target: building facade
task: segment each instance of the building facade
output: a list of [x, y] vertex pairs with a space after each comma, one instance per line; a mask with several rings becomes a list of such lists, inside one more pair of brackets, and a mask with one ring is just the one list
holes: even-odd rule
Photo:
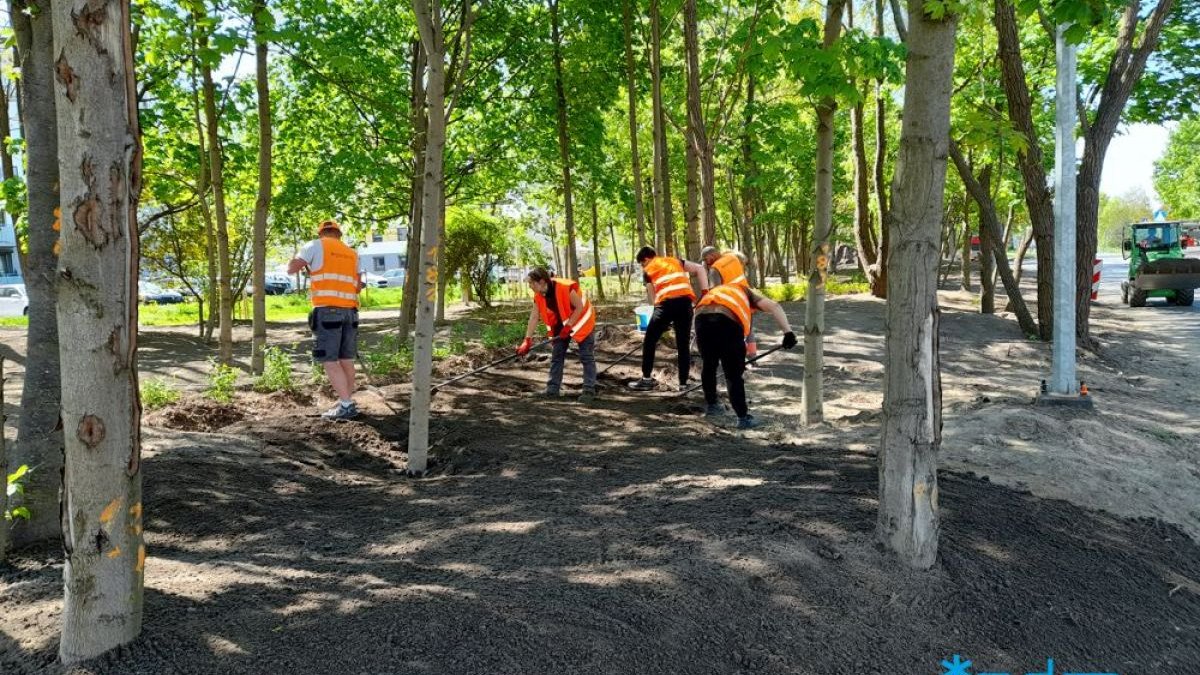
[[23, 279], [16, 242], [15, 230], [9, 219], [5, 216], [0, 224], [0, 283], [6, 284], [23, 283]]

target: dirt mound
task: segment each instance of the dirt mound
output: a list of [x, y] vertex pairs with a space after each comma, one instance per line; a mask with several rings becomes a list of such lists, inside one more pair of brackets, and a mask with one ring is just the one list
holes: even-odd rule
[[143, 418], [144, 424], [184, 431], [193, 431], [210, 432], [219, 430], [246, 418], [246, 411], [236, 403], [226, 404], [199, 397], [188, 396], [169, 406], [149, 413]]

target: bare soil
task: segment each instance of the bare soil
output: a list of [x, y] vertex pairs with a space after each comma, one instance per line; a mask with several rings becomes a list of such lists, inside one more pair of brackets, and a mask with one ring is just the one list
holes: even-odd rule
[[[422, 479], [404, 475], [407, 421], [384, 405], [407, 408], [404, 382], [357, 394], [364, 418], [343, 424], [316, 417], [328, 400], [320, 391], [301, 401], [241, 392], [235, 414], [193, 398], [146, 418], [145, 495], [148, 549], [144, 636], [119, 653], [68, 671], [73, 674], [180, 673], [942, 673], [938, 663], [956, 653], [975, 662], [971, 672], [1043, 672], [1052, 657], [1059, 672], [1200, 673], [1200, 439], [1194, 419], [1195, 343], [1180, 343], [1164, 316], [1098, 307], [1101, 356], [1084, 356], [1080, 369], [1098, 402], [1091, 415], [1032, 407], [1030, 401], [1048, 364], [1048, 347], [1024, 340], [1011, 320], [974, 314], [968, 297], [947, 293], [941, 323], [946, 422], [940, 482], [942, 539], [938, 564], [928, 572], [908, 571], [874, 542], [877, 434], [882, 368], [882, 303], [861, 296], [830, 300], [825, 378], [829, 424], [800, 428], [800, 354], [772, 355], [750, 374], [751, 409], [771, 424], [744, 434], [700, 417], [700, 395], [636, 394], [622, 385], [638, 374], [636, 354], [605, 373], [601, 398], [593, 407], [536, 397], [545, 375], [544, 356], [468, 379], [435, 395], [432, 472]], [[62, 673], [55, 661], [62, 574], [57, 550], [20, 550], [0, 577], [0, 674]], [[638, 344], [629, 333], [612, 329], [601, 344], [600, 361], [608, 363]], [[479, 350], [443, 367], [446, 376], [501, 354]], [[659, 380], [672, 381], [670, 352], [661, 350]], [[567, 392], [578, 391], [579, 369], [569, 356]], [[763, 325], [763, 348], [779, 338]], [[787, 308], [797, 325], [804, 305]]]

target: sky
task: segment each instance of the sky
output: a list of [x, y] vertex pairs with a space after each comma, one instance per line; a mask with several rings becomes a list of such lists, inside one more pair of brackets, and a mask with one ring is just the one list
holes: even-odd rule
[[1113, 139], [1106, 154], [1101, 181], [1101, 192], [1115, 196], [1123, 195], [1132, 189], [1141, 188], [1150, 198], [1151, 203], [1157, 207], [1160, 203], [1153, 186], [1153, 163], [1165, 153], [1170, 130], [1166, 125], [1135, 124], [1124, 126]]

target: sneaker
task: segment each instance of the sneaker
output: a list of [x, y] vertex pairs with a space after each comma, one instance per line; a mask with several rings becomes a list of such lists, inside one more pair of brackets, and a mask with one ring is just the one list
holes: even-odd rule
[[596, 399], [596, 391], [592, 388], [584, 388], [578, 398], [579, 403], [584, 404], [592, 404]]
[[705, 415], [707, 417], [716, 417], [721, 416], [725, 413], [724, 406], [719, 403], [706, 404]]
[[355, 404], [344, 405], [339, 402], [332, 408], [323, 414], [322, 417], [329, 420], [348, 420], [357, 417], [359, 413]]
[[744, 430], [753, 429], [761, 426], [761, 422], [757, 420], [751, 415], [747, 415], [744, 417], [738, 417], [737, 429]]
[[560, 390], [552, 388], [545, 388], [539, 395], [539, 397], [552, 399], [560, 397]]
[[640, 379], [630, 383], [628, 388], [638, 391], [648, 391], [652, 390], [657, 386], [657, 382], [652, 378], [644, 377]]

